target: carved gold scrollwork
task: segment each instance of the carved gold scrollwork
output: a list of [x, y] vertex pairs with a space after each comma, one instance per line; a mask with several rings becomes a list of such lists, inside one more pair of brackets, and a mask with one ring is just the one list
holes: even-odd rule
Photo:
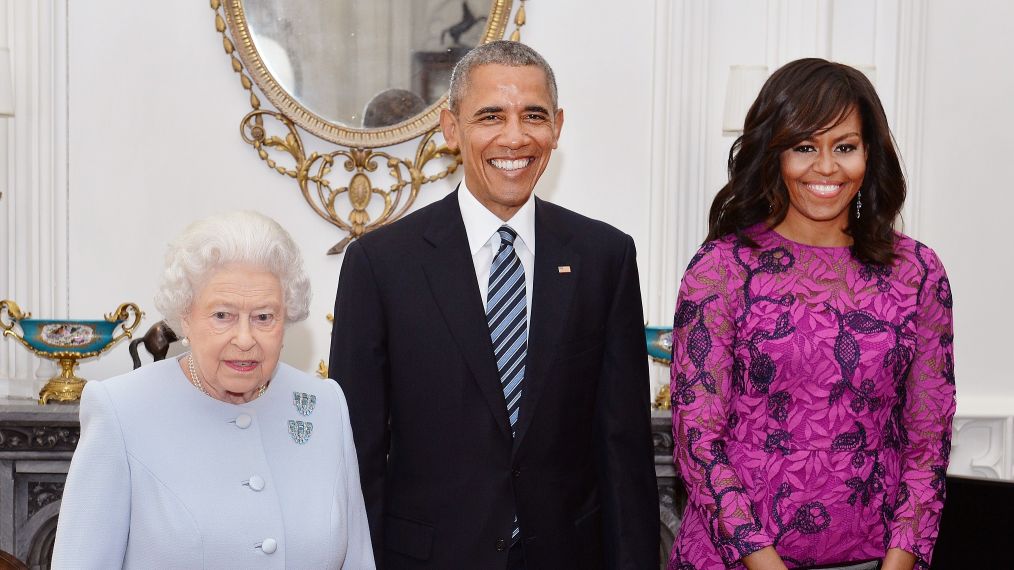
[[[313, 152], [307, 155], [296, 125], [282, 114], [267, 110], [256, 110], [247, 114], [241, 124], [242, 139], [255, 149], [262, 160], [278, 173], [295, 179], [305, 200], [317, 215], [349, 234], [329, 250], [328, 254], [341, 254], [348, 243], [369, 231], [398, 218], [409, 209], [424, 184], [447, 177], [455, 171], [460, 163], [460, 157], [445, 145], [437, 145], [433, 139], [438, 131], [432, 130], [422, 135], [413, 159], [402, 159], [383, 151], [360, 148], [345, 148], [326, 153]], [[386, 189], [375, 187], [370, 174], [376, 174], [382, 162], [387, 168], [387, 173], [393, 181]], [[340, 163], [343, 171], [351, 176], [346, 186], [337, 186], [332, 177], [336, 162]], [[434, 175], [427, 175], [423, 170], [432, 160], [445, 158], [451, 162]], [[275, 153], [284, 153], [295, 164], [292, 169], [278, 163]], [[283, 131], [283, 135], [270, 135], [266, 121], [274, 121]], [[377, 199], [382, 206], [380, 213], [373, 218], [368, 209]]]
[[[440, 128], [436, 126], [439, 110], [446, 104], [446, 96], [417, 117], [386, 129], [352, 129], [329, 123], [303, 107], [281, 88], [268, 71], [253, 43], [241, 0], [209, 0], [215, 15], [215, 26], [223, 41], [223, 47], [249, 98], [252, 109], [241, 121], [241, 136], [271, 169], [296, 181], [305, 200], [318, 216], [346, 233], [346, 237], [329, 249], [328, 254], [339, 254], [353, 240], [372, 230], [398, 219], [410, 209], [423, 185], [445, 178], [456, 171], [461, 160], [457, 153], [434, 140]], [[492, 0], [483, 42], [502, 37], [510, 12], [511, 0]], [[307, 152], [300, 127], [325, 140], [349, 146], [330, 152]], [[400, 158], [376, 149], [418, 137], [419, 141], [412, 159]], [[255, 83], [279, 111], [262, 109], [260, 99], [253, 88]], [[513, 38], [517, 40], [526, 17], [522, 8], [515, 16]]]

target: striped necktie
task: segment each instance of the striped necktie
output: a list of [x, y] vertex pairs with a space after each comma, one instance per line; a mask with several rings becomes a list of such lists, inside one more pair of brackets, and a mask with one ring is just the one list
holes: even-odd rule
[[526, 287], [524, 269], [513, 245], [517, 234], [509, 226], [502, 226], [498, 231], [502, 243], [492, 262], [489, 279], [486, 314], [491, 336], [492, 343], [510, 420], [510, 424], [513, 432], [517, 421], [527, 352], [527, 326]]
[[[515, 432], [522, 392], [527, 350], [527, 327], [526, 288], [524, 268], [514, 248], [514, 241], [517, 235], [513, 229], [505, 225], [498, 230], [501, 240], [500, 247], [492, 262], [489, 279], [486, 314], [491, 336], [492, 344], [510, 421], [512, 436]], [[518, 539], [519, 529], [516, 516], [512, 528], [512, 543]]]

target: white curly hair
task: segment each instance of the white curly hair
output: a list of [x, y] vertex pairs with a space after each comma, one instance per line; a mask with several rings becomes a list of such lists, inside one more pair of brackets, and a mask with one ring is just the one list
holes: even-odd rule
[[239, 211], [215, 215], [192, 223], [169, 246], [166, 256], [164, 273], [154, 299], [155, 306], [174, 330], [180, 331], [181, 320], [189, 311], [197, 293], [214, 271], [227, 264], [240, 263], [266, 269], [280, 279], [286, 311], [285, 324], [297, 322], [308, 318], [311, 295], [310, 281], [304, 269], [300, 250], [288, 232], [273, 219], [254, 211]]

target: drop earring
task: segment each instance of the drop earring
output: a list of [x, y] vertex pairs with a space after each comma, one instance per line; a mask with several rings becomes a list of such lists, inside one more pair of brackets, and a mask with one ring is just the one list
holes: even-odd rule
[[857, 193], [856, 214], [856, 220], [860, 219], [861, 215], [862, 202], [861, 197], [861, 193]]

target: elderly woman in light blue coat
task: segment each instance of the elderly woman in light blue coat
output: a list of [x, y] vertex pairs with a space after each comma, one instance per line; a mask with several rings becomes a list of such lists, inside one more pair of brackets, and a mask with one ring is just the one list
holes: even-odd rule
[[53, 568], [332, 568], [369, 569], [375, 567], [345, 398], [336, 383], [315, 378], [279, 362], [285, 328], [307, 316], [310, 290], [299, 251], [289, 234], [271, 219], [255, 213], [243, 212], [212, 217], [193, 224], [170, 246], [164, 276], [155, 304], [171, 324], [185, 335], [191, 350], [178, 359], [169, 359], [105, 381], [87, 383], [81, 402], [82, 436], [70, 468], [60, 514], [53, 561]]

